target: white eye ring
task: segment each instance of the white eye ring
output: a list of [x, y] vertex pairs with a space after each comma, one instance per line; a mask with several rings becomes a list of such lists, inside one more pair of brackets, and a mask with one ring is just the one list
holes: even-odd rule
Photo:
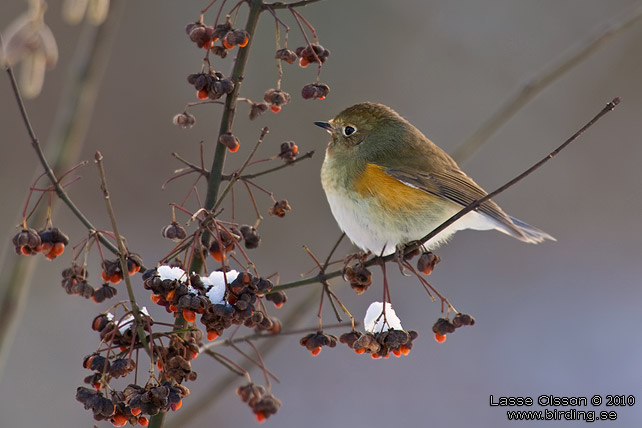
[[342, 132], [344, 136], [349, 136], [353, 134], [358, 131], [357, 130], [356, 127], [349, 125], [342, 128]]

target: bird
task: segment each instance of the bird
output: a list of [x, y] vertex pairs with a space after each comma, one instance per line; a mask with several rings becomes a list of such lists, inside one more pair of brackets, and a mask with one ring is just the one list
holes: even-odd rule
[[[479, 185], [463, 172], [454, 160], [413, 125], [392, 109], [382, 104], [366, 102], [348, 107], [331, 120], [313, 122], [331, 134], [321, 171], [321, 182], [332, 213], [340, 228], [358, 248], [374, 254], [388, 255], [422, 238], [464, 207], [488, 194]], [[424, 244], [424, 249], [432, 251], [447, 241], [455, 232], [466, 229], [483, 230], [496, 230], [524, 242], [536, 244], [548, 240], [556, 240], [550, 234], [508, 215], [493, 200], [488, 200], [455, 222]]]

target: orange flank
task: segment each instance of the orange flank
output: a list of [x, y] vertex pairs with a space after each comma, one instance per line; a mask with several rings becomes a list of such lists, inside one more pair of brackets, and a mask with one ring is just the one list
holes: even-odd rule
[[355, 180], [355, 190], [363, 197], [372, 197], [378, 199], [379, 204], [392, 210], [398, 210], [416, 212], [427, 199], [433, 198], [438, 199], [438, 197], [429, 194], [421, 190], [406, 185], [384, 172], [384, 167], [374, 164], [368, 163], [360, 177]]

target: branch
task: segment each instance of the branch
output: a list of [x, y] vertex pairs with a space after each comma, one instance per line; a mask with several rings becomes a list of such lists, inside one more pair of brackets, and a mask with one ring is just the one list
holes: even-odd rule
[[467, 159], [492, 135], [507, 122], [525, 105], [544, 89], [579, 64], [607, 42], [642, 19], [642, 7], [635, 12], [627, 14], [625, 19], [608, 28], [595, 38], [589, 41], [568, 57], [564, 58], [561, 62], [530, 81], [515, 95], [502, 106], [475, 132], [470, 136], [453, 152], [452, 156], [459, 164]]
[[300, 0], [289, 3], [283, 2], [266, 3], [263, 5], [263, 9], [273, 9], [271, 10], [283, 9], [303, 7], [316, 2], [323, 1], [321, 0]]
[[[529, 175], [558, 154], [562, 150], [592, 126], [603, 116], [614, 109], [620, 102], [620, 98], [614, 98], [594, 117], [561, 145], [538, 162], [516, 177], [494, 191], [464, 207], [458, 212], [428, 234], [422, 238], [419, 242], [406, 248], [404, 254], [410, 253], [454, 223], [469, 212], [474, 210], [487, 201], [503, 192]], [[272, 292], [293, 288], [312, 283], [319, 282], [339, 276], [343, 273], [340, 269], [329, 273], [322, 273], [313, 277], [289, 283], [274, 287]], [[397, 256], [394, 253], [384, 257], [374, 257], [363, 264], [367, 267], [387, 262], [392, 260]]]

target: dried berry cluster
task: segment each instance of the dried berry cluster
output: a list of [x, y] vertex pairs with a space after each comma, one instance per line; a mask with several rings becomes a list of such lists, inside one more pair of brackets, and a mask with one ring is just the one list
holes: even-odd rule
[[287, 200], [282, 200], [275, 202], [275, 203], [269, 210], [269, 214], [274, 216], [281, 217], [281, 218], [285, 216], [287, 211], [289, 211], [292, 209]]
[[183, 128], [191, 128], [195, 123], [195, 117], [191, 114], [185, 111], [183, 112], [178, 114], [174, 116], [173, 120], [173, 124], [174, 124]]
[[440, 257], [431, 252], [422, 252], [417, 262], [417, 270], [427, 275], [430, 275], [434, 269], [435, 265], [441, 261]]
[[187, 80], [189, 84], [193, 85], [197, 92], [197, 97], [202, 100], [210, 99], [215, 100], [221, 98], [223, 95], [231, 93], [234, 89], [234, 83], [229, 79], [225, 78], [222, 73], [211, 70], [207, 73], [196, 73], [188, 75]]
[[328, 94], [330, 90], [329, 85], [322, 83], [313, 83], [307, 84], [302, 88], [301, 94], [302, 98], [307, 99], [316, 99], [323, 100]]
[[186, 232], [183, 226], [174, 221], [172, 223], [164, 227], [161, 231], [162, 236], [173, 241], [178, 242], [186, 238]]
[[305, 68], [311, 63], [317, 63], [322, 64], [326, 61], [330, 54], [330, 51], [326, 49], [322, 46], [314, 43], [309, 45], [305, 46], [298, 47], [294, 53], [299, 57], [299, 65]]
[[16, 253], [20, 255], [33, 255], [41, 252], [48, 260], [53, 260], [64, 252], [65, 246], [69, 244], [69, 238], [57, 228], [48, 228], [38, 231], [34, 229], [25, 227], [13, 237], [12, 241], [15, 247]]
[[[120, 282], [123, 278], [123, 271], [120, 258], [119, 256], [116, 260], [104, 260], [102, 263], [102, 269], [101, 276], [104, 281], [116, 284]], [[142, 259], [137, 253], [129, 253], [126, 257], [128, 275], [133, 275], [138, 272], [139, 272], [143, 263]]]
[[227, 291], [227, 303], [210, 304], [201, 318], [201, 322], [205, 325], [208, 339], [212, 340], [221, 335], [224, 330], [234, 325], [240, 325], [270, 332], [278, 332], [275, 327], [280, 328], [280, 322], [275, 323], [274, 319], [260, 310], [258, 304], [259, 297], [264, 295], [273, 289], [273, 285], [270, 280], [253, 276], [247, 272], [241, 272], [233, 281], [228, 284]]
[[248, 384], [237, 388], [236, 392], [243, 401], [247, 403], [252, 410], [259, 422], [263, 422], [272, 415], [276, 413], [281, 406], [281, 401], [268, 391], [261, 385], [257, 385], [253, 383]]
[[448, 318], [439, 318], [435, 323], [432, 328], [432, 329], [435, 334], [435, 338], [437, 342], [441, 343], [446, 340], [446, 335], [454, 332], [458, 328], [465, 326], [471, 326], [475, 324], [475, 320], [471, 315], [462, 313], [457, 313], [451, 322]]
[[391, 329], [386, 331], [375, 333], [368, 332], [364, 333], [354, 330], [340, 336], [340, 342], [345, 344], [359, 354], [366, 353], [371, 354], [372, 358], [388, 358], [391, 351], [394, 356], [408, 355], [413, 346], [413, 341], [419, 336], [416, 331], [397, 330]]
[[[145, 288], [153, 292], [152, 300], [158, 304], [166, 307], [167, 311], [181, 314], [189, 322], [195, 322], [197, 313], [201, 315], [201, 323], [205, 324], [208, 340], [214, 340], [226, 329], [233, 325], [244, 325], [251, 328], [255, 327], [273, 333], [280, 331], [280, 323], [259, 309], [259, 298], [270, 292], [274, 286], [270, 280], [254, 276], [247, 272], [228, 271], [225, 275], [221, 271], [214, 272], [208, 277], [204, 277], [194, 274], [189, 277], [189, 285], [186, 278], [163, 278], [154, 269], [143, 274]], [[273, 301], [278, 308], [286, 299], [284, 292], [279, 292], [266, 299]], [[221, 281], [214, 285], [212, 281]]]
[[265, 102], [269, 104], [269, 108], [275, 113], [279, 112], [283, 106], [289, 103], [291, 99], [290, 94], [286, 92], [279, 89], [275, 89], [271, 88], [265, 92], [264, 97]]
[[170, 379], [177, 383], [181, 383], [185, 381], [194, 381], [197, 377], [197, 373], [192, 370], [190, 361], [199, 355], [199, 348], [202, 344], [203, 332], [197, 329], [187, 332], [184, 337], [172, 336], [169, 346], [158, 348], [154, 347], [157, 367], [165, 379]]
[[311, 333], [307, 335], [300, 339], [300, 344], [308, 349], [312, 354], [314, 356], [318, 355], [321, 351], [322, 347], [326, 346], [332, 348], [336, 346], [338, 339], [336, 336], [329, 334], [323, 333], [323, 331], [318, 331], [315, 333]]
[[293, 162], [296, 158], [298, 154], [298, 146], [292, 140], [287, 142], [283, 142], [280, 147], [280, 152], [277, 156], [287, 163]]
[[345, 280], [349, 282], [352, 289], [359, 295], [365, 292], [372, 283], [372, 274], [368, 268], [362, 263], [357, 263], [353, 266], [346, 265], [344, 268], [343, 275]]
[[102, 391], [81, 387], [77, 387], [76, 399], [84, 405], [85, 409], [92, 410], [95, 420], [107, 420], [117, 427], [121, 427], [127, 424], [147, 426], [149, 421], [145, 415], [152, 416], [162, 411], [177, 410], [181, 407], [182, 398], [189, 394], [189, 390], [181, 385], [172, 385], [168, 381], [160, 385], [149, 384], [143, 387], [135, 384], [130, 384], [122, 391], [111, 390], [111, 398], [107, 398]]
[[220, 39], [223, 47], [226, 49], [232, 49], [236, 46], [245, 47], [249, 41], [249, 34], [244, 29], [233, 29], [229, 17], [225, 23], [217, 25], [216, 27], [204, 25], [202, 22], [197, 22], [191, 23], [186, 26], [186, 32], [191, 40], [200, 48], [211, 49], [215, 48], [214, 43]]
[[[109, 420], [114, 426], [122, 426], [127, 423], [147, 426], [148, 417], [158, 413], [181, 408], [181, 398], [189, 394], [189, 389], [177, 383], [196, 379], [196, 373], [192, 371], [189, 361], [197, 356], [202, 333], [198, 330], [188, 332], [182, 337], [172, 333], [167, 334], [170, 338], [169, 345], [165, 346], [159, 341], [153, 347], [153, 357], [160, 371], [157, 377], [150, 377], [150, 381], [144, 386], [129, 384], [122, 392], [109, 383], [114, 379], [124, 377], [136, 369], [136, 364], [131, 355], [144, 346], [139, 338], [133, 314], [127, 313], [117, 321], [111, 313], [99, 314], [92, 322], [92, 329], [98, 332], [102, 343], [109, 344], [109, 349], [104, 356], [102, 351], [93, 353], [83, 358], [83, 367], [94, 372], [83, 380], [93, 388], [81, 387], [77, 389], [76, 399], [84, 404], [85, 408], [92, 411], [96, 420]], [[140, 315], [148, 343], [151, 339], [153, 320], [142, 310]], [[110, 391], [110, 398], [106, 397], [106, 391]], [[155, 379], [161, 379], [161, 385]]]

